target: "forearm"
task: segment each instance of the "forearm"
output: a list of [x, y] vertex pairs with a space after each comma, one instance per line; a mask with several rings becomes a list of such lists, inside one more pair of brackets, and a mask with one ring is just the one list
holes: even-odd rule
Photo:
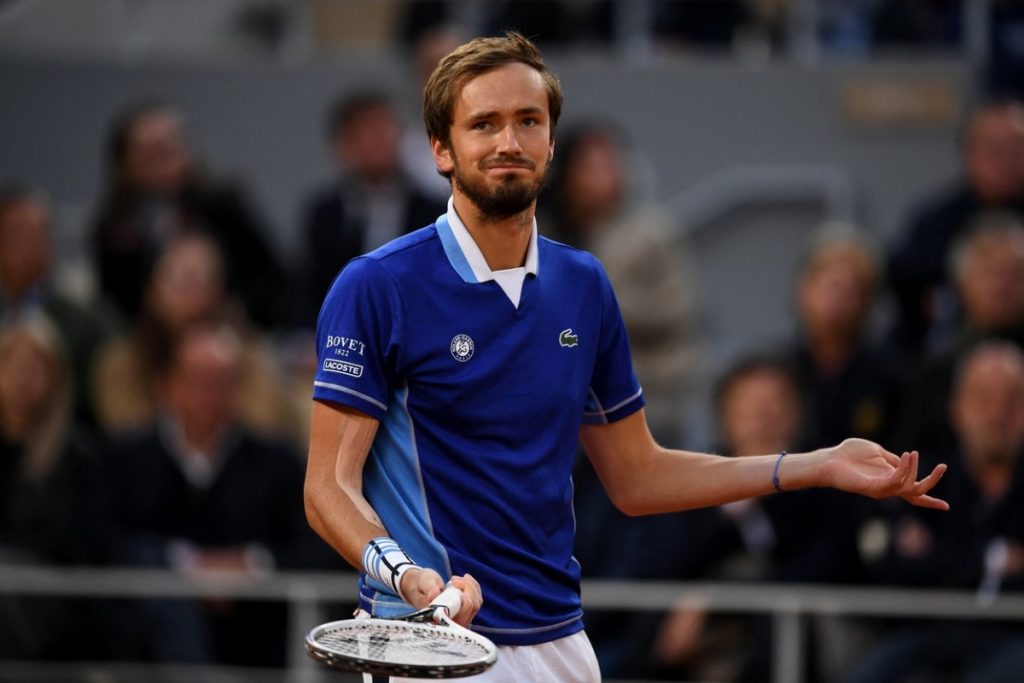
[[775, 493], [773, 478], [777, 464], [781, 490], [794, 490], [823, 484], [820, 465], [826, 455], [821, 451], [798, 454], [787, 454], [779, 463], [780, 453], [735, 458], [656, 447], [653, 452], [628, 474], [617, 503], [627, 514], [640, 515], [685, 510], [722, 504], [746, 498]]
[[361, 568], [363, 550], [372, 538], [388, 535], [379, 517], [362, 493], [362, 469], [376, 433], [377, 423], [367, 416], [338, 410], [320, 403], [314, 403], [310, 446], [304, 492], [306, 515], [311, 527], [354, 567]]
[[315, 532], [356, 569], [361, 569], [363, 551], [370, 539], [389, 535], [380, 519], [358, 491], [347, 490], [333, 481], [312, 483], [307, 479], [305, 491], [305, 504], [307, 520]]

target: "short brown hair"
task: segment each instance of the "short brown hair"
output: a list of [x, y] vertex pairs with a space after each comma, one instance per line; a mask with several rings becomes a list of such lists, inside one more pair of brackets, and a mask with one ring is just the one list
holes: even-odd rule
[[550, 126], [552, 137], [561, 112], [563, 93], [557, 77], [547, 67], [539, 50], [533, 43], [518, 32], [511, 31], [500, 37], [477, 38], [457, 48], [441, 60], [424, 87], [423, 116], [428, 136], [431, 140], [438, 139], [446, 146], [450, 146], [450, 132], [456, 98], [462, 87], [471, 78], [508, 64], [522, 63], [537, 70], [544, 80], [548, 96]]

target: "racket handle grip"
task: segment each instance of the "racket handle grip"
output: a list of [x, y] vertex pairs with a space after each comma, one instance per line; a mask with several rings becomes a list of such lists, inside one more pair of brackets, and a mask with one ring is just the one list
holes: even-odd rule
[[432, 601], [430, 606], [435, 609], [435, 615], [438, 610], [443, 610], [449, 618], [454, 618], [461, 609], [462, 597], [462, 592], [459, 588], [450, 585]]

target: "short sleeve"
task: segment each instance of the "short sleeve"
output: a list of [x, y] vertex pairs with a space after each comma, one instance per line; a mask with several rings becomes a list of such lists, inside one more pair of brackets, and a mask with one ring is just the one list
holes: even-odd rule
[[583, 415], [583, 424], [600, 424], [614, 422], [630, 415], [644, 406], [644, 398], [633, 368], [628, 338], [620, 310], [609, 280], [603, 268], [595, 261], [595, 267], [598, 272], [601, 305], [600, 342]]
[[378, 260], [358, 258], [351, 261], [331, 285], [318, 317], [316, 338], [317, 348], [317, 369], [314, 381], [313, 398], [352, 407], [380, 420], [386, 411], [401, 341], [401, 302], [394, 282]]

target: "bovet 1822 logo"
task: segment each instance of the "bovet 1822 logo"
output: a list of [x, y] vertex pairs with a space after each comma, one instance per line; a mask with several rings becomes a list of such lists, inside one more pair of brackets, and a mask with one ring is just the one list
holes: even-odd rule
[[459, 362], [467, 362], [474, 356], [475, 346], [473, 341], [467, 334], [457, 334], [452, 340], [450, 346], [450, 351], [454, 359]]

